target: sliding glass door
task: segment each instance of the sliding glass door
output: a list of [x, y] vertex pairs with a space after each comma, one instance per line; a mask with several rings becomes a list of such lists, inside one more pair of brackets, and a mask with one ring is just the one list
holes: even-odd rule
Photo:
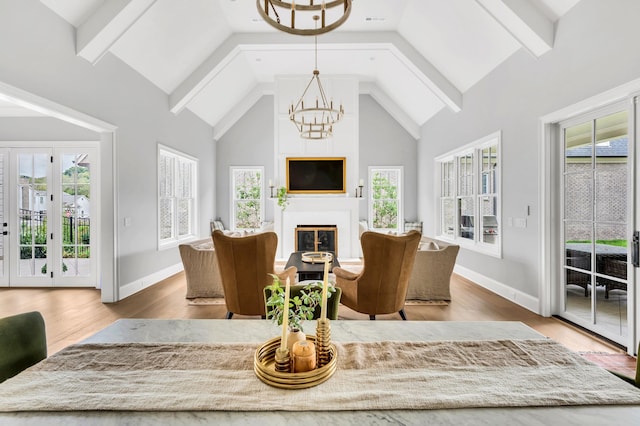
[[563, 283], [561, 316], [577, 324], [624, 346], [628, 345], [628, 313], [631, 308], [631, 302], [628, 298], [628, 274], [631, 237], [629, 223], [630, 176], [629, 115], [626, 104], [622, 103], [574, 120], [561, 124], [562, 146], [563, 152], [562, 227]]

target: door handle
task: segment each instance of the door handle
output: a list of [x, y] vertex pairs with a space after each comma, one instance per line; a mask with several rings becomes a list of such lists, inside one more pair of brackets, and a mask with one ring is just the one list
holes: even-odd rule
[[632, 241], [632, 262], [634, 267], [640, 267], [640, 231], [634, 231]]

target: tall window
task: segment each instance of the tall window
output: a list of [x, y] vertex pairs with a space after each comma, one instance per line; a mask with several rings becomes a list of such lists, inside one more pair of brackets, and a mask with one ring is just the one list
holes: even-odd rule
[[400, 228], [402, 213], [402, 167], [369, 167], [369, 184], [370, 190], [369, 209], [370, 227], [374, 229], [385, 231], [402, 232]]
[[444, 238], [454, 240], [463, 246], [496, 255], [500, 255], [500, 234], [499, 151], [501, 135], [497, 132], [436, 159], [439, 166], [440, 178], [439, 209], [439, 234]]
[[175, 246], [179, 241], [196, 236], [196, 218], [197, 210], [196, 205], [197, 183], [197, 160], [164, 146], [159, 145], [158, 154], [158, 183], [159, 199], [158, 206], [159, 228], [159, 247], [166, 247]]
[[259, 229], [264, 216], [263, 187], [263, 178], [264, 172], [262, 167], [231, 167], [231, 192], [233, 196], [232, 209], [232, 221], [231, 228], [237, 230], [252, 230]]

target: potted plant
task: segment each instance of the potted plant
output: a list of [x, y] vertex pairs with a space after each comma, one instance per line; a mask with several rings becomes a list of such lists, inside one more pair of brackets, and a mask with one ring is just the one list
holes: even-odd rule
[[277, 202], [278, 206], [284, 211], [288, 205], [289, 204], [288, 195], [286, 187], [282, 186], [277, 189], [276, 193], [278, 201]]
[[[308, 284], [303, 287], [299, 294], [290, 295], [288, 312], [289, 318], [288, 322], [290, 330], [303, 330], [302, 323], [305, 320], [313, 320], [315, 312], [322, 300], [322, 282], [314, 282]], [[284, 310], [285, 289], [284, 285], [276, 275], [271, 274], [273, 281], [271, 285], [267, 287], [270, 291], [270, 295], [267, 301], [267, 319], [271, 319], [279, 325], [282, 324]], [[330, 298], [335, 289], [333, 286], [328, 286], [327, 298]]]

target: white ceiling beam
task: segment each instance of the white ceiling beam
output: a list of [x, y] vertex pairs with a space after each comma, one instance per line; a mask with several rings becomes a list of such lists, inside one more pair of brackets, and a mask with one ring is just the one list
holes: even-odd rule
[[548, 18], [528, 0], [475, 0], [482, 7], [531, 54], [536, 57], [539, 57], [553, 48], [554, 40], [554, 23]]
[[86, 21], [77, 28], [76, 35], [76, 54], [93, 64], [98, 62], [115, 42], [157, 1], [155, 0], [105, 0], [101, 7], [96, 10]]
[[364, 94], [369, 95], [377, 102], [415, 139], [419, 140], [421, 136], [420, 125], [413, 120], [401, 107], [388, 96], [386, 92], [381, 89], [377, 84], [369, 82], [361, 82], [359, 86], [360, 94]]
[[274, 95], [274, 83], [259, 83], [223, 117], [215, 124], [213, 131], [213, 139], [216, 141], [220, 140], [223, 135], [252, 107], [265, 95]]
[[[417, 76], [416, 77], [450, 108], [456, 113], [462, 109], [462, 94], [441, 73], [401, 36], [394, 32], [373, 33], [369, 32], [361, 33], [350, 32], [348, 33], [329, 33], [322, 36], [322, 41], [324, 48], [348, 48], [363, 47], [387, 49]], [[186, 79], [182, 82], [170, 96], [170, 109], [175, 115], [183, 110], [198, 93], [239, 54], [245, 49], [249, 50], [295, 50], [308, 47], [309, 42], [300, 37], [295, 37], [282, 33], [243, 33], [231, 35]]]

